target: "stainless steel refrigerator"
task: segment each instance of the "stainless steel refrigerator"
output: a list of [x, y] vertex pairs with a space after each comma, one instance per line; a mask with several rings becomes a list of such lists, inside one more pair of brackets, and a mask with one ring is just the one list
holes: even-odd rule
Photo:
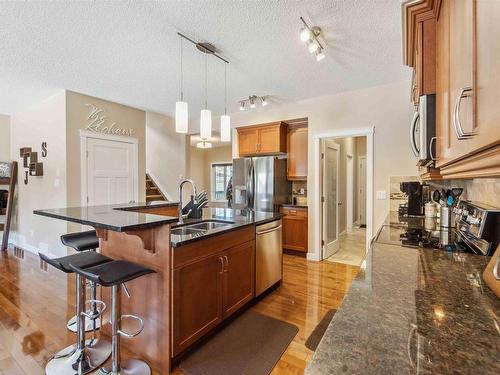
[[256, 211], [262, 211], [269, 212], [278, 211], [278, 205], [291, 203], [292, 185], [287, 179], [287, 168], [286, 159], [271, 157], [253, 157], [233, 159], [233, 207], [240, 209], [250, 209]]

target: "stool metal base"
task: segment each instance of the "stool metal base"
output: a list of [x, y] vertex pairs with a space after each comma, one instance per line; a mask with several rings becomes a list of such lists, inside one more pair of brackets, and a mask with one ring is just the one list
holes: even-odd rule
[[78, 369], [81, 361], [82, 363], [82, 370], [81, 374], [85, 374], [93, 371], [104, 363], [109, 357], [111, 353], [111, 342], [104, 340], [86, 340], [84, 350], [77, 349], [76, 345], [70, 345], [53, 356], [46, 365], [45, 372], [46, 375], [56, 375], [79, 374]]
[[146, 362], [140, 360], [134, 359], [126, 360], [120, 363], [120, 371], [116, 372], [112, 372], [112, 365], [104, 367], [99, 370], [99, 375], [151, 375], [151, 370], [149, 366]]
[[[75, 333], [77, 332], [77, 318], [75, 314], [67, 323], [67, 329], [72, 332]], [[89, 317], [85, 317], [85, 332], [92, 332], [94, 329], [94, 325], [93, 320], [88, 318]], [[96, 317], [95, 322], [95, 330], [96, 330], [100, 329], [101, 325], [101, 319]]]

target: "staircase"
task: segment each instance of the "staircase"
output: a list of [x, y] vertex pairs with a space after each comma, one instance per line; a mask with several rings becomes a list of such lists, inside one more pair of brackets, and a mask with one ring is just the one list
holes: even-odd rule
[[168, 200], [163, 194], [149, 174], [146, 173], [146, 202], [157, 201], [166, 201]]

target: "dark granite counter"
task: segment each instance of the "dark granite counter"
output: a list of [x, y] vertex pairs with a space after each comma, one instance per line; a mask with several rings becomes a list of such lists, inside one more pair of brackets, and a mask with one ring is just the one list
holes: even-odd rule
[[[375, 241], [367, 255], [365, 269], [360, 270], [342, 304], [327, 330], [306, 371], [307, 375], [341, 374], [500, 374], [500, 301], [483, 282], [482, 273], [490, 258], [467, 253], [454, 253], [441, 250], [403, 247]], [[403, 223], [389, 218], [385, 225], [398, 229]]]
[[306, 205], [290, 204], [283, 204], [280, 206], [287, 208], [303, 208], [307, 209], [309, 207]]
[[174, 223], [178, 221], [177, 217], [162, 216], [153, 214], [148, 214], [136, 212], [132, 212], [133, 209], [140, 209], [156, 207], [166, 207], [179, 204], [175, 202], [167, 202], [156, 204], [140, 203], [109, 205], [82, 207], [75, 207], [41, 210], [35, 210], [34, 214], [91, 226], [95, 228], [105, 229], [120, 232], [143, 229], [165, 224]]
[[195, 241], [203, 239], [229, 231], [235, 230], [248, 225], [258, 225], [280, 219], [283, 215], [279, 213], [267, 212], [252, 212], [244, 210], [221, 208], [204, 208], [202, 218], [198, 219], [191, 219], [185, 220], [183, 226], [206, 220], [212, 220], [224, 222], [228, 224], [221, 227], [199, 232], [179, 235], [172, 233], [171, 236], [171, 246], [176, 247], [181, 246]]

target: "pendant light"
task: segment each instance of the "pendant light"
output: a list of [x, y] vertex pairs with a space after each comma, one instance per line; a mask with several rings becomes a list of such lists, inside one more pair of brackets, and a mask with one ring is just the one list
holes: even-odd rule
[[210, 139], [212, 135], [212, 124], [211, 111], [207, 109], [207, 58], [209, 57], [205, 53], [205, 108], [201, 110], [200, 117], [200, 137], [204, 140]]
[[225, 64], [224, 67], [224, 72], [225, 94], [225, 104], [224, 115], [222, 115], [220, 120], [221, 122], [221, 141], [224, 142], [230, 142], [231, 140], [231, 134], [230, 117], [227, 113], [227, 68], [226, 70], [227, 64]]
[[184, 102], [183, 95], [183, 41], [180, 37], [181, 50], [180, 55], [180, 59], [181, 63], [180, 66], [181, 70], [180, 91], [180, 101], [176, 101], [175, 120], [176, 128], [176, 132], [186, 134], [188, 131], [188, 106], [187, 102]]

